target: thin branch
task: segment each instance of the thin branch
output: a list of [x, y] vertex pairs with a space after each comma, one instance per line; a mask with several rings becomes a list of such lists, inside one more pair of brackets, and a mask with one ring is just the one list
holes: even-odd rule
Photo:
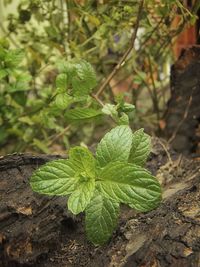
[[69, 130], [70, 130], [71, 126], [72, 125], [69, 125], [65, 128], [59, 133], [52, 138], [52, 140], [48, 142], [48, 146], [51, 146], [56, 140], [62, 136]]
[[169, 152], [166, 145], [165, 145], [163, 141], [160, 141], [162, 140], [158, 138], [158, 141], [163, 148], [167, 156], [171, 166], [173, 166], [173, 161], [172, 160]]
[[152, 97], [153, 102], [154, 110], [156, 114], [157, 118], [157, 122], [159, 122], [160, 117], [159, 104], [157, 93], [157, 91], [154, 78], [153, 76], [153, 72], [151, 60], [149, 54], [148, 57], [147, 56], [149, 65], [150, 77], [152, 82], [153, 94], [153, 99]]
[[90, 94], [90, 96], [96, 100], [97, 103], [98, 101], [99, 105], [102, 105], [100, 106], [104, 107], [104, 103], [98, 98], [99, 97], [93, 94]]
[[124, 54], [118, 63], [113, 70], [106, 79], [100, 87], [96, 94], [96, 97], [99, 97], [111, 80], [115, 75], [121, 67], [125, 62], [128, 56], [134, 47], [135, 42], [139, 25], [141, 14], [144, 2], [144, 0], [141, 0], [140, 4], [136, 21], [134, 28], [134, 30], [131, 39], [131, 43], [129, 47]]

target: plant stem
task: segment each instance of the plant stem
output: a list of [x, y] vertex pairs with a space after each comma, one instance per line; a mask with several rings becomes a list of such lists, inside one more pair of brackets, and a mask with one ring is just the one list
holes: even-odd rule
[[91, 93], [91, 97], [95, 99], [103, 108], [104, 106], [104, 104], [96, 95], [92, 94]]
[[62, 136], [69, 130], [70, 130], [71, 126], [72, 125], [68, 125], [67, 127], [62, 130], [64, 131], [62, 131], [56, 135], [54, 136], [53, 136], [52, 140], [48, 142], [48, 146], [51, 146], [58, 138]]
[[134, 28], [134, 30], [131, 38], [131, 42], [129, 47], [124, 54], [118, 63], [113, 70], [102, 84], [99, 89], [95, 95], [97, 96], [95, 97], [99, 97], [105, 89], [107, 85], [108, 85], [111, 80], [119, 70], [121, 67], [125, 62], [128, 56], [134, 47], [135, 42], [137, 35], [137, 31], [138, 31], [141, 14], [144, 2], [144, 0], [141, 0], [140, 3], [137, 17], [136, 22]]

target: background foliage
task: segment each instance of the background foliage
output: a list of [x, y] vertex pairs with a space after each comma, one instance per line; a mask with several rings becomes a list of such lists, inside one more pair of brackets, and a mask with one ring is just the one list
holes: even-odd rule
[[[139, 29], [134, 47], [129, 54], [126, 61], [115, 76], [108, 84], [97, 101], [91, 96], [85, 97], [77, 91], [91, 93], [93, 88], [96, 93], [102, 83], [130, 47], [133, 31], [137, 18], [139, 1], [99, 1], [33, 0], [25, 1], [4, 0], [3, 5], [5, 14], [0, 24], [1, 33], [0, 48], [0, 139], [1, 153], [10, 153], [17, 151], [60, 152], [72, 142], [91, 144], [114, 122], [105, 116], [99, 116], [103, 103], [110, 103], [111, 112], [106, 105], [106, 114], [112, 113], [124, 106], [123, 93], [126, 101], [135, 105], [137, 111], [129, 114], [132, 128], [144, 126], [150, 130], [157, 129], [159, 120], [162, 116], [169, 95], [168, 84], [169, 66], [172, 62], [172, 45], [175, 38], [183, 29], [196, 20], [195, 14], [198, 7], [198, 0], [194, 5], [192, 10], [188, 10], [179, 0], [164, 1], [152, 0], [145, 1], [139, 21]], [[12, 4], [18, 5], [16, 9], [8, 12]], [[91, 67], [86, 61], [90, 62], [96, 73], [96, 77]], [[175, 17], [179, 20], [179, 24], [174, 24]], [[80, 110], [74, 113], [74, 106]], [[89, 84], [79, 82], [89, 80]]]

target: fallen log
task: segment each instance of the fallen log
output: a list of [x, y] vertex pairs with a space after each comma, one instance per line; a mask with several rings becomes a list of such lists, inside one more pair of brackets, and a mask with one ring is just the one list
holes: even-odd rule
[[147, 165], [150, 170], [154, 173], [163, 185], [163, 202], [156, 210], [143, 214], [135, 212], [123, 206], [118, 228], [109, 243], [102, 247], [95, 247], [86, 240], [85, 235], [82, 215], [75, 217], [66, 210], [66, 198], [48, 197], [33, 193], [29, 185], [29, 178], [34, 169], [48, 161], [59, 157], [50, 156], [12, 155], [0, 158], [0, 267], [32, 266], [41, 267], [81, 266], [92, 267], [138, 267], [157, 266], [196, 267], [200, 266], [200, 174], [197, 162], [186, 159], [168, 150], [166, 146], [156, 140], [153, 151]]

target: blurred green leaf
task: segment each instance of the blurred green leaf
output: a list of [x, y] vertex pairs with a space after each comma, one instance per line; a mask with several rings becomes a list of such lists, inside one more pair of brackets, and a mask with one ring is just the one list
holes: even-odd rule
[[63, 91], [66, 91], [67, 87], [68, 77], [67, 79], [67, 74], [63, 73], [61, 74], [59, 74], [56, 78], [56, 87], [60, 89], [63, 89]]
[[69, 105], [69, 104], [73, 102], [73, 98], [72, 97], [65, 93], [61, 93], [61, 94], [56, 95], [55, 102], [57, 107], [62, 110], [66, 109]]
[[65, 115], [66, 119], [74, 121], [74, 120], [76, 121], [77, 120], [81, 120], [93, 118], [98, 116], [102, 114], [102, 112], [101, 111], [90, 108], [77, 108], [67, 111]]

